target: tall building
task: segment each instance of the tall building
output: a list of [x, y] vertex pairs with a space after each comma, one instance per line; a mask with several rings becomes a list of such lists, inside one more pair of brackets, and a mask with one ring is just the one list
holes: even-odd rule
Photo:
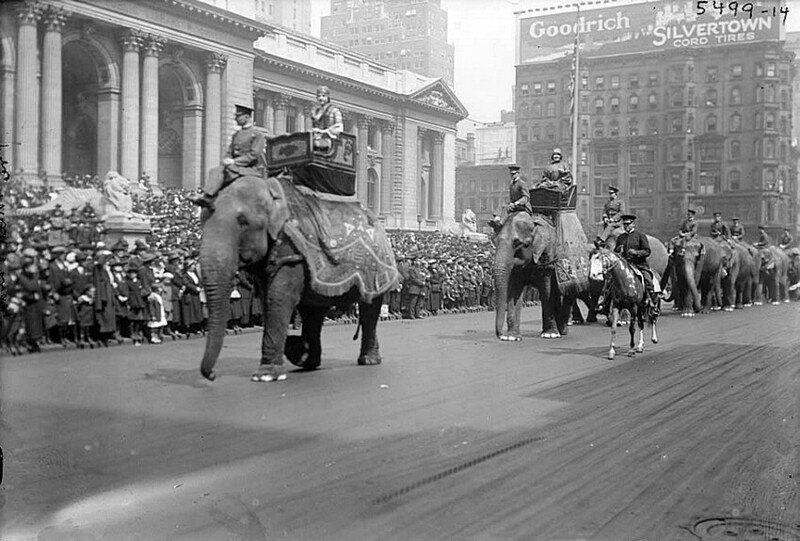
[[256, 21], [265, 23], [281, 25], [301, 33], [310, 35], [312, 30], [311, 21], [311, 0], [199, 0]]
[[734, 17], [732, 13], [698, 14], [694, 2], [675, 0], [581, 9], [579, 21], [574, 8], [531, 10], [517, 13], [518, 30], [516, 84], [517, 160], [533, 179], [547, 163], [554, 147], [562, 147], [565, 156], [571, 156], [572, 59], [577, 29], [581, 39], [577, 98], [579, 214], [585, 226], [599, 222], [609, 185], [617, 185], [628, 208], [638, 215], [643, 229], [664, 239], [674, 235], [689, 206], [697, 209], [704, 235], [714, 210], [722, 212], [725, 220], [740, 215], [752, 241], [757, 225], [765, 224], [771, 233], [797, 223], [797, 169], [791, 158], [793, 55], [784, 43], [782, 16], [753, 11], [753, 18]]
[[[794, 71], [792, 94], [794, 96], [800, 96], [800, 76], [796, 75], [800, 73], [800, 32], [791, 32], [786, 34], [786, 48], [795, 54], [793, 65]], [[792, 124], [792, 139], [791, 143], [792, 161], [796, 172], [800, 169], [800, 121], [794, 121]], [[800, 189], [796, 189], [794, 202], [795, 228], [793, 235], [795, 239], [800, 238]], [[796, 99], [792, 99], [792, 119], [800, 119], [800, 100]]]
[[321, 38], [364, 54], [376, 61], [396, 69], [413, 71], [430, 77], [441, 77], [452, 86], [454, 81], [454, 47], [447, 42], [447, 12], [441, 8], [440, 0], [331, 0], [330, 15], [321, 18]]

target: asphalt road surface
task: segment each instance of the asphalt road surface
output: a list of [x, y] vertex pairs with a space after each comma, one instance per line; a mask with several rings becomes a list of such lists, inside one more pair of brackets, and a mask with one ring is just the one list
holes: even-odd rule
[[216, 383], [205, 382], [198, 373], [203, 340], [9, 357], [0, 360], [4, 477], [0, 491], [0, 540], [15, 540], [289, 540], [302, 541], [467, 540], [626, 541], [716, 540], [781, 541], [800, 539], [800, 302], [683, 319], [670, 312], [660, 319], [660, 341], [632, 359], [627, 356], [627, 328], [620, 329], [618, 358], [606, 360], [610, 330], [601, 324], [574, 326], [562, 340], [539, 340], [539, 308], [524, 309], [522, 343], [499, 342], [494, 338], [492, 312], [382, 323], [379, 328], [384, 364], [374, 367], [356, 367], [357, 344], [351, 341], [355, 326], [326, 326], [323, 368], [313, 373], [291, 372], [286, 382], [257, 384], [248, 380], [257, 363], [260, 333], [226, 337]]

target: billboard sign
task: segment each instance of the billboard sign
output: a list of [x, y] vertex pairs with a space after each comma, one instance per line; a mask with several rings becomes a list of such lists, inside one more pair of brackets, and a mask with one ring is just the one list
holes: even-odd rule
[[780, 39], [783, 18], [775, 16], [771, 10], [762, 10], [758, 1], [751, 13], [706, 9], [704, 13], [699, 13], [695, 2], [688, 0], [663, 0], [663, 1], [621, 5], [581, 10], [579, 18], [575, 9], [553, 13], [541, 12], [518, 12], [518, 36], [517, 59], [519, 64], [553, 61], [571, 53], [577, 33], [580, 33], [581, 55], [593, 57], [728, 45]]

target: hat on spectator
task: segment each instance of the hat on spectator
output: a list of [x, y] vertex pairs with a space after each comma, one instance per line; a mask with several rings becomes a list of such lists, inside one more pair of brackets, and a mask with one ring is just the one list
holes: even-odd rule
[[632, 222], [636, 220], [636, 215], [630, 214], [625, 214], [621, 216], [621, 219], [623, 223], [628, 222], [628, 223]]
[[38, 256], [37, 252], [34, 248], [30, 247], [23, 249], [22, 254], [23, 256], [29, 258], [34, 258]]
[[75, 261], [79, 262], [83, 262], [87, 259], [87, 255], [82, 251], [78, 250], [75, 254]]
[[66, 253], [66, 248], [62, 245], [56, 245], [58, 246], [54, 246], [51, 250], [51, 253], [55, 255]]
[[142, 263], [149, 263], [155, 260], [156, 258], [155, 254], [147, 252], [145, 253], [141, 254], [140, 259]]
[[608, 190], [610, 194], [611, 193], [618, 193], [619, 191], [619, 189], [617, 187], [613, 186], [609, 186]]
[[563, 157], [563, 154], [560, 148], [555, 148], [551, 154], [551, 158], [556, 155]]
[[74, 251], [69, 251], [71, 252], [67, 253], [66, 258], [65, 258], [67, 262], [72, 263], [76, 261], [76, 252]]

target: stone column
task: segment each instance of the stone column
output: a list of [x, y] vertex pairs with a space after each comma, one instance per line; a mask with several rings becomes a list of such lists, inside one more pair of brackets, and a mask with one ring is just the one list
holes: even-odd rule
[[367, 188], [367, 180], [368, 176], [367, 172], [368, 164], [367, 160], [368, 146], [368, 138], [369, 128], [372, 122], [372, 117], [367, 116], [363, 116], [357, 120], [357, 151], [356, 174], [356, 194], [359, 200], [361, 201], [365, 208], [369, 208]]
[[264, 98], [265, 108], [265, 127], [271, 135], [277, 135], [275, 131], [275, 112], [273, 104], [273, 98], [271, 94], [267, 94]]
[[37, 25], [41, 15], [41, 4], [34, 2], [26, 2], [18, 7], [18, 29], [15, 92], [16, 99], [15, 116], [15, 167], [14, 171], [25, 180], [35, 184], [41, 184], [39, 177], [37, 109], [39, 87], [37, 79], [38, 58], [37, 54], [38, 46]]
[[43, 40], [42, 73], [42, 168], [46, 173], [46, 179], [49, 186], [63, 186], [62, 169], [62, 47], [61, 43], [62, 31], [66, 18], [62, 8], [50, 7], [45, 13], [45, 31]]
[[442, 198], [444, 171], [443, 167], [444, 161], [444, 133], [436, 131], [433, 135], [433, 151], [431, 157], [430, 190], [429, 208], [430, 212], [430, 219], [442, 219]]
[[296, 131], [305, 131], [306, 120], [305, 111], [305, 106], [301, 103], [295, 108], [297, 109], [296, 124]]
[[380, 204], [379, 213], [384, 214], [392, 213], [392, 198], [393, 192], [392, 185], [393, 171], [392, 164], [394, 160], [394, 140], [393, 136], [395, 129], [395, 121], [390, 121], [383, 125], [381, 132], [381, 146], [382, 156], [381, 173]]
[[202, 158], [203, 112], [202, 107], [195, 105], [185, 107], [183, 114], [182, 167], [182, 179], [175, 179], [181, 182], [177, 185], [185, 189], [193, 191], [200, 187], [199, 182], [203, 178], [202, 165]]
[[211, 53], [206, 60], [206, 70], [205, 123], [204, 177], [208, 175], [209, 170], [220, 165], [222, 156], [221, 131], [222, 127], [221, 110], [221, 74], [227, 62], [227, 57], [219, 53]]
[[120, 171], [119, 160], [120, 154], [119, 150], [120, 134], [120, 92], [118, 88], [106, 88], [99, 91], [97, 95], [97, 174], [103, 178], [108, 171]]
[[303, 127], [303, 131], [311, 131], [313, 128], [313, 116], [314, 104], [310, 104], [306, 103], [303, 107], [304, 117], [305, 121], [305, 125]]
[[291, 99], [289, 95], [280, 94], [273, 97], [273, 104], [275, 111], [275, 118], [274, 135], [282, 135], [287, 133], [286, 125], [287, 113], [287, 108]]
[[[417, 161], [418, 165], [415, 177], [415, 182], [417, 198], [417, 214], [421, 215], [423, 219], [427, 218], [428, 202], [427, 200], [429, 188], [429, 175], [430, 165], [428, 162], [425, 150], [425, 138], [428, 131], [426, 128], [418, 127], [417, 132]], [[421, 183], [424, 178], [425, 182], [425, 189], [423, 190]]]
[[122, 41], [123, 53], [122, 84], [122, 115], [120, 148], [121, 154], [120, 164], [121, 174], [136, 185], [139, 179], [140, 103], [139, 51], [143, 38], [142, 33], [134, 29], [129, 29], [123, 35]]
[[159, 87], [158, 82], [159, 56], [167, 40], [159, 36], [149, 35], [144, 39], [144, 57], [142, 70], [141, 123], [141, 138], [144, 143], [141, 148], [141, 162], [142, 174], [148, 176], [148, 182], [151, 188], [155, 188], [159, 185], [158, 176], [159, 106]]

